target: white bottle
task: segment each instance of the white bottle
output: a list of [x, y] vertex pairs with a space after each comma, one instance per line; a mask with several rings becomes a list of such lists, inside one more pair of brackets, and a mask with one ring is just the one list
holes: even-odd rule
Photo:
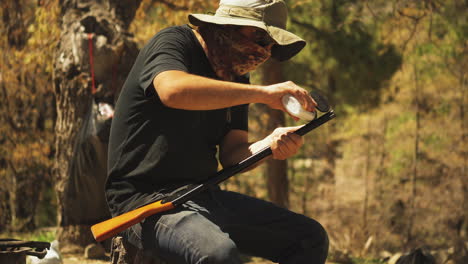
[[296, 98], [289, 94], [287, 94], [282, 97], [282, 101], [283, 105], [289, 114], [303, 120], [310, 121], [316, 118], [317, 117], [317, 113], [316, 111], [312, 112], [309, 112], [304, 109], [300, 103]]

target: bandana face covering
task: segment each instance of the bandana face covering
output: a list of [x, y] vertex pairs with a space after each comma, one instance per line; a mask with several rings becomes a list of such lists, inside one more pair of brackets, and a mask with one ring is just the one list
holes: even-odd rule
[[208, 48], [208, 58], [217, 76], [223, 80], [229, 81], [233, 81], [237, 76], [241, 76], [255, 69], [269, 58], [271, 54], [271, 45], [264, 47], [249, 39], [239, 32], [239, 28], [228, 26], [217, 26], [207, 25], [199, 28], [199, 30], [205, 41]]

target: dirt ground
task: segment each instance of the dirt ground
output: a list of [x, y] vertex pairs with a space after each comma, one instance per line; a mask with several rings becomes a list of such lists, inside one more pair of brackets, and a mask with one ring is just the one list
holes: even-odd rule
[[[63, 256], [63, 264], [109, 264], [111, 259], [107, 260], [92, 260], [86, 259], [81, 256], [68, 255], [64, 255], [66, 256]], [[244, 264], [272, 264], [274, 263], [260, 258], [253, 258], [249, 261]], [[333, 264], [335, 263], [327, 262], [327, 264]]]
[[94, 260], [86, 259], [82, 256], [74, 255], [62, 255], [63, 260], [63, 264], [108, 264], [110, 263], [110, 259], [108, 260]]
[[[62, 256], [63, 260], [63, 264], [108, 264], [110, 263], [110, 259], [106, 260], [94, 260], [86, 259], [82, 256], [76, 255], [64, 255]], [[268, 261], [258, 258], [252, 258], [251, 261], [250, 261], [245, 264], [272, 264], [273, 262]]]

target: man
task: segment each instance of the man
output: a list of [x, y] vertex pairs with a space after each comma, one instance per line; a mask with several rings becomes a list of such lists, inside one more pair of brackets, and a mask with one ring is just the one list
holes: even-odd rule
[[[248, 73], [272, 56], [280, 60], [289, 59], [304, 47], [305, 41], [285, 30], [287, 11], [283, 0], [222, 0], [215, 15], [190, 14], [189, 19], [195, 28], [186, 25], [167, 28], [154, 36], [140, 52], [119, 97], [111, 130], [106, 194], [112, 215], [118, 215], [157, 200], [184, 184], [201, 182], [216, 174], [218, 163], [216, 156], [219, 146], [219, 160], [224, 167], [234, 164], [266, 146], [271, 146], [274, 159], [285, 159], [293, 155], [303, 143], [302, 138], [293, 133], [298, 127], [279, 128], [261, 141], [248, 143], [247, 118], [249, 103], [263, 103], [272, 108], [284, 110], [280, 99], [288, 93], [296, 97], [308, 111], [313, 111], [316, 104], [305, 90], [290, 82], [264, 86], [248, 84]], [[151, 254], [161, 257], [169, 263], [240, 263], [239, 252], [262, 257], [281, 263], [324, 263], [327, 255], [328, 241], [326, 232], [318, 222], [261, 200], [214, 187], [173, 210], [153, 216], [127, 230], [123, 235], [129, 242]]]

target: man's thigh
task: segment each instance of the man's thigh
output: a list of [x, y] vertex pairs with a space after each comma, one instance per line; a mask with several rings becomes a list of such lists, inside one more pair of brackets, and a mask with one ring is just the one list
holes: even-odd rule
[[206, 212], [201, 212], [192, 208], [181, 207], [165, 214], [161, 216], [148, 217], [142, 224], [139, 235], [143, 248], [148, 252], [156, 254], [171, 263], [230, 263], [237, 264], [241, 263], [235, 243], [230, 239], [228, 234], [224, 232], [215, 224], [206, 217]]

